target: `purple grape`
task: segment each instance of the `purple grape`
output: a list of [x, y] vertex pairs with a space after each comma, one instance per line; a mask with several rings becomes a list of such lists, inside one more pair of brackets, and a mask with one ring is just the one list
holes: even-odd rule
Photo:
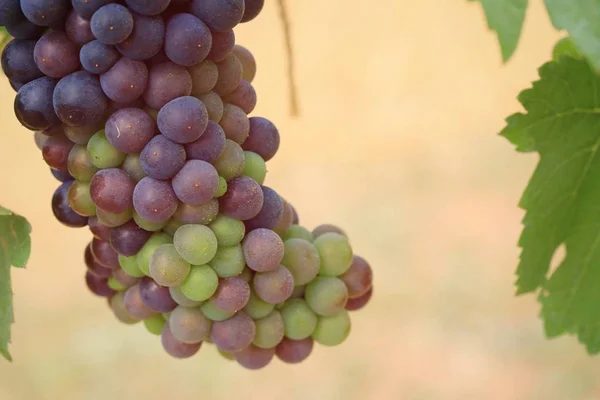
[[113, 113], [106, 122], [105, 129], [106, 136], [108, 140], [115, 148], [124, 153], [138, 153], [142, 151], [155, 134], [155, 124], [151, 117], [144, 111], [138, 108], [123, 108]]
[[170, 62], [165, 62], [160, 64], [154, 65], [150, 68], [147, 87], [144, 95], [144, 99], [149, 106], [155, 109], [159, 110], [167, 103], [176, 98], [183, 96], [187, 96], [191, 94], [192, 84], [191, 76], [185, 68], [174, 63]]
[[191, 357], [197, 353], [201, 346], [202, 342], [194, 344], [188, 344], [181, 341], [175, 338], [172, 333], [167, 323], [164, 325], [161, 335], [161, 339], [163, 347], [168, 354], [173, 357], [179, 359], [183, 359]]
[[[178, 306], [171, 314], [169, 318], [169, 327], [174, 337], [185, 343], [198, 343], [208, 338], [210, 334], [212, 323], [202, 312], [199, 308], [191, 308], [195, 306], [193, 305], [191, 307], [187, 307]], [[189, 304], [190, 300], [184, 297], [183, 296], [183, 301]], [[197, 305], [197, 303], [191, 301], [191, 304]]]
[[15, 98], [14, 105], [14, 111], [17, 118], [22, 125], [31, 130], [43, 130], [57, 123], [58, 119], [52, 107], [52, 98], [56, 85], [53, 79], [47, 77], [43, 77], [34, 80], [22, 86], [19, 90]]
[[141, 152], [140, 159], [142, 167], [148, 176], [155, 179], [159, 179], [163, 180], [172, 178], [184, 165], [186, 157], [185, 148], [181, 145], [173, 142], [163, 135], [157, 135], [151, 139]]
[[132, 208], [133, 200], [133, 194], [135, 183], [128, 173], [119, 168], [109, 168], [101, 170], [94, 175], [91, 181], [90, 188], [91, 198], [97, 206], [105, 211], [112, 213], [122, 213]]
[[240, 61], [234, 54], [231, 54], [222, 60], [216, 63], [219, 75], [218, 79], [213, 91], [222, 96], [229, 94], [237, 88], [243, 79], [243, 67]]
[[281, 265], [274, 270], [255, 274], [253, 280], [253, 287], [258, 297], [264, 301], [271, 304], [277, 304], [282, 302], [291, 297], [294, 287], [294, 281], [293, 276], [289, 270]]
[[219, 123], [223, 129], [227, 138], [232, 140], [241, 145], [242, 145], [248, 136], [250, 127], [249, 120], [244, 111], [240, 108], [231, 104], [225, 104], [223, 115]]
[[372, 296], [373, 289], [371, 287], [366, 293], [358, 297], [349, 299], [348, 300], [345, 306], [345, 309], [349, 311], [356, 311], [362, 309], [370, 300]]
[[144, 230], [137, 225], [133, 220], [129, 222], [116, 228], [112, 228], [110, 234], [110, 243], [117, 253], [126, 256], [133, 256], [141, 249], [153, 233]]
[[64, 20], [69, 8], [69, 0], [21, 0], [21, 10], [28, 20], [39, 26], [54, 27], [59, 27]]
[[207, 202], [196, 206], [180, 202], [173, 217], [176, 221], [182, 224], [197, 224], [208, 225], [217, 217], [219, 209], [219, 204], [217, 199], [212, 199]]
[[241, 176], [232, 180], [228, 183], [228, 188], [226, 194], [220, 198], [220, 208], [222, 214], [244, 221], [253, 218], [259, 213], [262, 208], [264, 199], [262, 190], [259, 184], [251, 178], [245, 176]]
[[53, 103], [54, 109], [61, 121], [68, 125], [73, 126], [94, 125], [99, 123], [103, 118], [108, 105], [108, 100], [104, 94], [97, 77], [85, 71], [77, 71], [61, 79], [54, 90], [53, 99]]
[[87, 225], [88, 218], [75, 213], [69, 204], [68, 193], [71, 186], [74, 181], [67, 181], [60, 185], [56, 190], [53, 195], [51, 203], [54, 216], [59, 222], [66, 226], [74, 228], [82, 227]]
[[202, 135], [199, 139], [185, 145], [186, 154], [188, 159], [202, 160], [210, 163], [214, 163], [224, 151], [226, 140], [224, 132], [220, 125], [212, 121], [208, 121], [207, 127]]
[[265, 367], [270, 363], [273, 358], [275, 354], [275, 348], [266, 349], [262, 348], [252, 345], [234, 354], [235, 360], [243, 367], [250, 370], [256, 370], [261, 369]]
[[282, 217], [284, 208], [282, 199], [274, 190], [266, 186], [261, 186], [264, 200], [263, 205], [259, 213], [254, 217], [245, 222], [247, 232], [258, 228], [274, 229], [281, 218]]
[[129, 103], [138, 99], [144, 92], [148, 79], [148, 70], [144, 62], [132, 60], [126, 57], [122, 57], [119, 61], [116, 62], [112, 68], [100, 76], [100, 83], [104, 92], [111, 100], [121, 103]]
[[103, 43], [114, 45], [122, 42], [130, 35], [133, 29], [134, 21], [132, 16], [128, 9], [120, 4], [110, 3], [99, 8], [93, 15], [91, 19], [91, 29], [95, 37]]
[[82, 47], [79, 54], [80, 62], [84, 69], [94, 74], [102, 74], [112, 68], [119, 58], [119, 53], [114, 46], [107, 45], [97, 40], [93, 40]]
[[169, 139], [175, 142], [183, 144], [190, 143], [200, 138], [206, 129], [208, 124], [208, 114], [205, 105], [197, 98], [190, 96], [184, 96], [175, 99], [163, 106], [159, 112], [157, 118], [158, 127], [161, 133]]
[[223, 102], [229, 103], [238, 107], [244, 111], [244, 113], [249, 114], [253, 111], [257, 104], [257, 95], [255, 90], [253, 86], [246, 80], [242, 80], [240, 84], [234, 91], [227, 95], [223, 97]]
[[21, 17], [22, 13], [20, 5], [20, 0], [0, 0], [0, 26], [5, 26], [11, 22]]
[[64, 182], [74, 180], [74, 179], [70, 174], [68, 171], [63, 171], [54, 169], [50, 169], [52, 175], [60, 182]]
[[196, 96], [203, 102], [207, 109], [209, 119], [215, 122], [219, 122], [223, 115], [223, 111], [224, 105], [222, 100], [220, 96], [213, 91]]
[[280, 237], [272, 230], [260, 228], [249, 232], [244, 239], [242, 243], [247, 266], [251, 269], [258, 272], [264, 272], [271, 271], [278, 268], [284, 256], [284, 244]]
[[112, 277], [119, 283], [126, 288], [129, 288], [137, 284], [139, 280], [139, 278], [131, 276], [121, 268], [118, 268], [112, 272]]
[[250, 297], [250, 286], [242, 277], [231, 277], [229, 278], [225, 278], [220, 280], [217, 290], [210, 300], [213, 306], [222, 311], [229, 313], [234, 313], [244, 308], [248, 302]]
[[292, 224], [298, 225], [299, 223], [299, 216], [296, 210], [293, 206], [290, 205], [292, 210], [293, 217]]
[[136, 184], [133, 195], [133, 202], [135, 210], [140, 217], [152, 222], [160, 222], [167, 221], [176, 211], [178, 202], [169, 182], [161, 181], [149, 177], [145, 177]]
[[75, 144], [62, 135], [56, 135], [48, 138], [44, 144], [42, 150], [42, 155], [45, 161], [51, 168], [64, 171], [68, 170], [67, 166], [69, 154], [74, 145]]
[[135, 284], [128, 288], [124, 295], [124, 304], [127, 311], [134, 317], [138, 319], [146, 319], [152, 317], [156, 312], [144, 304], [141, 297], [140, 288], [139, 284]]
[[90, 217], [88, 221], [89, 228], [94, 236], [99, 239], [105, 241], [109, 241], [110, 237], [110, 228], [106, 226], [99, 221], [97, 217]]
[[45, 28], [41, 26], [36, 25], [31, 22], [21, 13], [18, 17], [6, 24], [5, 28], [10, 35], [16, 39], [37, 39], [45, 32]]
[[1, 61], [2, 69], [9, 80], [23, 84], [25, 84], [44, 75], [36, 65], [34, 57], [34, 50], [36, 42], [33, 40], [25, 40], [13, 39], [3, 48]]
[[112, 247], [109, 242], [94, 238], [91, 243], [91, 251], [98, 263], [109, 269], [114, 270], [120, 268], [120, 265], [118, 259], [118, 255]]
[[102, 297], [110, 297], [115, 294], [115, 291], [108, 286], [108, 279], [100, 277], [94, 275], [88, 271], [85, 276], [86, 283], [90, 291], [96, 295]]
[[83, 45], [95, 39], [95, 38], [91, 30], [90, 21], [85, 19], [78, 14], [72, 10], [69, 14], [65, 23], [65, 31], [69, 39], [73, 42], [79, 45]]
[[233, 30], [229, 30], [222, 32], [212, 32], [212, 46], [210, 51], [207, 57], [208, 60], [220, 61], [224, 59], [231, 54], [233, 48], [235, 44], [235, 34]]
[[177, 303], [173, 300], [167, 287], [160, 286], [152, 279], [148, 277], [144, 277], [140, 279], [139, 284], [140, 295], [143, 303], [151, 309], [157, 312], [164, 313], [172, 311], [177, 307]]
[[53, 78], [61, 78], [79, 69], [79, 50], [76, 44], [72, 42], [64, 32], [58, 31], [50, 31], [40, 38], [37, 43], [34, 50], [34, 56], [36, 64], [42, 73]]
[[192, 0], [191, 5], [191, 12], [207, 24], [211, 30], [220, 32], [232, 29], [241, 21], [245, 11], [244, 0]]
[[187, 69], [192, 79], [192, 90], [191, 94], [196, 97], [206, 93], [212, 90], [218, 79], [218, 69], [215, 63], [209, 60], [206, 60], [201, 63], [195, 65]]
[[16, 82], [9, 80], [9, 83], [12, 89], [17, 93], [24, 84]]
[[276, 347], [276, 356], [282, 361], [289, 364], [296, 364], [301, 362], [308, 358], [312, 352], [314, 340], [310, 337], [302, 340], [292, 340], [288, 338], [284, 338]]
[[126, 3], [129, 8], [137, 13], [150, 16], [159, 14], [166, 10], [172, 0], [126, 0]]
[[163, 46], [165, 33], [165, 26], [162, 16], [157, 16], [151, 17], [133, 13], [134, 25], [133, 31], [127, 39], [117, 45], [118, 52], [131, 59], [141, 61], [147, 60], [159, 53]]
[[249, 117], [250, 127], [249, 136], [243, 144], [242, 148], [247, 151], [251, 151], [260, 155], [265, 161], [269, 161], [276, 153], [279, 148], [280, 142], [280, 136], [278, 130], [272, 122], [262, 117]]
[[219, 183], [219, 177], [217, 171], [211, 164], [201, 160], [191, 160], [186, 162], [179, 172], [173, 177], [172, 184], [174, 192], [180, 201], [192, 205], [199, 205], [205, 203], [214, 197], [217, 191]]
[[264, 6], [265, 0], [245, 0], [245, 8], [243, 16], [241, 20], [241, 23], [249, 22], [258, 16], [262, 10]]
[[363, 258], [354, 254], [351, 266], [340, 278], [345, 284], [348, 290], [348, 298], [357, 298], [362, 296], [370, 290], [372, 286], [373, 274], [370, 266], [364, 258]]
[[93, 15], [98, 9], [104, 5], [116, 1], [114, 0], [71, 0], [72, 4], [74, 10], [85, 19], [91, 19]]
[[103, 266], [99, 263], [95, 259], [91, 250], [91, 245], [87, 245], [84, 254], [84, 260], [87, 268], [89, 272], [90, 272], [95, 276], [102, 278], [107, 278], [112, 275], [112, 270]]
[[169, 19], [166, 25], [164, 50], [168, 58], [175, 63], [187, 67], [195, 65], [201, 62], [206, 58], [210, 51], [212, 46], [212, 36], [208, 27], [199, 19], [191, 14], [184, 13], [175, 15]]
[[213, 322], [211, 333], [211, 339], [216, 346], [221, 350], [228, 352], [238, 352], [248, 347], [254, 339], [256, 332], [256, 328], [254, 322], [245, 312], [241, 311], [232, 317], [226, 320]]

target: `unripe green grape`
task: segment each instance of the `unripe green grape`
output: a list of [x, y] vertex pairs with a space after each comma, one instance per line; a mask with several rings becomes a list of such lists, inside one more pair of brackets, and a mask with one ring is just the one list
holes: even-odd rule
[[143, 229], [150, 232], [153, 232], [161, 230], [168, 222], [168, 221], [155, 222], [146, 220], [140, 216], [134, 210], [133, 214], [133, 218], [137, 225]]
[[150, 276], [150, 261], [152, 256], [158, 247], [162, 245], [172, 243], [172, 238], [168, 235], [164, 233], [154, 233], [139, 251], [136, 256], [138, 267], [146, 276]]
[[270, 314], [274, 310], [275, 306], [262, 300], [252, 291], [248, 303], [244, 309], [244, 310], [251, 318], [255, 320], [263, 318]]
[[223, 247], [233, 246], [240, 243], [244, 237], [245, 233], [245, 226], [243, 222], [239, 220], [220, 214], [217, 217], [209, 226], [213, 232], [217, 240], [218, 246]]
[[207, 300], [216, 292], [218, 285], [218, 277], [214, 270], [208, 265], [193, 265], [187, 277], [179, 288], [184, 296], [192, 300], [201, 302]]
[[244, 168], [242, 174], [243, 175], [250, 177], [260, 184], [263, 184], [267, 173], [267, 169], [266, 164], [264, 160], [261, 156], [256, 153], [248, 151], [245, 151], [245, 161]]
[[217, 190], [215, 196], [216, 197], [218, 198], [224, 195], [227, 191], [227, 182], [223, 177], [219, 176], [219, 182]]
[[296, 238], [301, 239], [307, 240], [306, 241], [310, 242], [314, 241], [314, 236], [309, 230], [302, 226], [294, 224], [287, 230], [282, 239], [285, 240]]
[[179, 287], [170, 287], [169, 290], [171, 296], [176, 303], [182, 306], [187, 307], [197, 307], [203, 304], [199, 301], [195, 301], [188, 298], [181, 292], [181, 288]]
[[148, 331], [149, 332], [154, 335], [160, 335], [166, 323], [166, 322], [162, 315], [160, 314], [155, 314], [155, 315], [143, 321], [145, 326]]
[[69, 205], [77, 214], [88, 217], [96, 215], [96, 206], [91, 197], [90, 190], [90, 183], [86, 182], [74, 181], [69, 188], [68, 195]]
[[245, 261], [242, 247], [239, 243], [238, 245], [226, 247], [219, 247], [214, 257], [211, 261], [210, 264], [219, 277], [224, 278], [239, 275], [243, 270], [245, 266]]
[[170, 287], [179, 286], [185, 279], [190, 272], [191, 266], [188, 262], [181, 257], [173, 244], [163, 244], [155, 250], [150, 259], [149, 268], [150, 275], [160, 286]]
[[175, 232], [183, 225], [182, 223], [172, 218], [167, 221], [166, 225], [162, 228], [162, 231], [170, 235], [170, 236], [174, 236]]
[[351, 328], [351, 322], [349, 314], [346, 310], [344, 310], [334, 315], [327, 317], [323, 316], [319, 317], [316, 327], [312, 335], [313, 339], [318, 343], [325, 346], [335, 346], [341, 344], [349, 335]]
[[231, 361], [235, 360], [235, 358], [232, 353], [226, 352], [222, 350], [217, 348], [218, 352], [221, 356], [227, 360]]
[[278, 311], [274, 311], [267, 316], [261, 319], [255, 320], [256, 332], [253, 344], [258, 347], [263, 348], [273, 348], [280, 343], [284, 336], [284, 321], [280, 312]]
[[93, 176], [98, 170], [92, 163], [88, 152], [86, 146], [82, 145], [74, 145], [69, 153], [67, 166], [69, 172], [74, 179], [84, 182], [90, 182]]
[[324, 316], [331, 316], [343, 310], [348, 300], [348, 289], [341, 279], [334, 277], [323, 277], [319, 276], [307, 285], [305, 293], [305, 298], [308, 305], [318, 314]]
[[305, 285], [313, 280], [319, 272], [321, 263], [319, 253], [315, 247], [309, 242], [303, 239], [295, 238], [284, 241], [284, 256], [282, 262], [289, 270], [292, 274], [294, 278], [294, 282], [295, 286]]
[[211, 302], [205, 302], [201, 307], [203, 314], [209, 319], [213, 321], [223, 321], [228, 319], [235, 315], [235, 312], [227, 312], [222, 310], [218, 308]]
[[127, 155], [127, 156], [123, 162], [121, 168], [127, 172], [135, 182], [139, 182], [143, 178], [147, 176], [141, 165], [140, 159], [140, 155], [131, 153]]
[[108, 279], [107, 284], [110, 288], [118, 292], [124, 291], [128, 288], [122, 284], [112, 276], [111, 275]]
[[97, 207], [96, 211], [96, 215], [99, 221], [107, 227], [112, 228], [120, 226], [126, 223], [132, 219], [133, 213], [131, 209], [120, 213], [111, 213], [103, 210]]
[[179, 227], [175, 233], [173, 239], [175, 247], [182, 258], [191, 264], [198, 265], [208, 264], [215, 256], [217, 252], [217, 238], [211, 229], [207, 226], [196, 224], [186, 224]]
[[350, 267], [353, 257], [353, 251], [347, 238], [341, 234], [330, 232], [321, 235], [314, 240], [313, 244], [318, 251], [320, 258], [320, 266], [319, 275], [326, 276], [338, 276], [344, 274]]
[[135, 277], [142, 277], [145, 275], [139, 268], [136, 255], [130, 256], [118, 255], [120, 267], [130, 276]]
[[104, 130], [101, 130], [91, 137], [87, 145], [87, 149], [89, 153], [91, 162], [96, 167], [102, 169], [119, 167], [127, 156], [112, 146], [106, 137]]
[[294, 340], [300, 340], [311, 336], [316, 326], [318, 318], [314, 311], [310, 308], [306, 302], [302, 299], [297, 298], [288, 300], [281, 310], [285, 328], [285, 336]]

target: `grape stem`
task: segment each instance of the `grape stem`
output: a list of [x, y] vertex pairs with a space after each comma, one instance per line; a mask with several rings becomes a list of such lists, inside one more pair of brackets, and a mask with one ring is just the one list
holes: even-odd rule
[[283, 26], [288, 65], [287, 67], [288, 71], [288, 83], [290, 90], [290, 101], [291, 115], [296, 118], [299, 114], [299, 109], [295, 73], [295, 69], [294, 54], [291, 33], [289, 14], [285, 0], [277, 0], [279, 9], [279, 15]]

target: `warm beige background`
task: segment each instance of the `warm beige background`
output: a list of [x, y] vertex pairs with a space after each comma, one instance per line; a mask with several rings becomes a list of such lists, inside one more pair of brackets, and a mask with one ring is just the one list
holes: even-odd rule
[[33, 254], [27, 270], [13, 272], [16, 307], [12, 365], [0, 361], [0, 400], [144, 399], [252, 399], [549, 400], [592, 400], [600, 397], [598, 360], [589, 358], [573, 338], [545, 341], [533, 296], [514, 298], [513, 285], [521, 211], [515, 206], [537, 160], [534, 155], [517, 155], [505, 140], [497, 136], [505, 117], [519, 108], [515, 95], [537, 77], [537, 67], [547, 60], [558, 35], [551, 27], [539, 0], [533, 1], [520, 47], [512, 62], [502, 66], [495, 37], [488, 32], [479, 6], [462, 0], [290, 0], [303, 116], [298, 120], [289, 119], [282, 36], [274, 2], [270, 0], [261, 18], [237, 30], [239, 42], [253, 50], [260, 66], [256, 84], [260, 102], [255, 114], [272, 118], [281, 129], [283, 142], [279, 155], [270, 163], [268, 182], [296, 205], [305, 224], [311, 227], [322, 222], [340, 223], [349, 233], [357, 252], [370, 259], [375, 269], [376, 296], [370, 307], [354, 316], [353, 332], [345, 345], [332, 349], [318, 348], [306, 363], [291, 368], [275, 361], [269, 369], [253, 373], [221, 360], [210, 347], [187, 361], [173, 361], [164, 354], [157, 338], [147, 335], [141, 326], [125, 327], [116, 322], [102, 301], [92, 297], [84, 287], [82, 253], [89, 236], [88, 230], [69, 230], [53, 220], [48, 202], [57, 184], [49, 174], [29, 132], [19, 126], [12, 114], [12, 91], [2, 80], [0, 155], [2, 162], [0, 203], [27, 216], [33, 224]]

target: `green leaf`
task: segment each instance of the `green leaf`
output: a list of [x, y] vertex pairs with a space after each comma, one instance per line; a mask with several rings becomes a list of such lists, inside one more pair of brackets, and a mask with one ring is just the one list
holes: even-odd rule
[[[547, 336], [553, 337], [567, 333], [575, 333], [591, 354], [600, 352], [600, 289], [600, 79], [585, 61], [563, 56], [560, 61], [547, 63], [540, 70], [540, 79], [520, 94], [519, 99], [527, 111], [527, 114], [515, 114], [508, 119], [508, 125], [501, 134], [519, 146], [525, 144], [539, 153], [539, 163], [519, 204], [527, 211], [523, 221], [524, 228], [519, 241], [522, 251], [517, 272], [517, 293], [521, 294], [542, 288], [539, 298]], [[562, 243], [567, 248], [565, 257], [551, 276], [547, 277], [554, 254]]]
[[10, 333], [11, 325], [14, 320], [12, 302], [12, 296], [10, 266], [20, 267], [24, 267], [29, 259], [31, 247], [30, 237], [31, 227], [26, 219], [0, 206], [0, 354], [10, 361], [12, 360], [8, 350], [8, 345], [10, 342]]
[[577, 48], [588, 60], [596, 70], [600, 70], [600, 23], [600, 0], [544, 0], [553, 24], [558, 29], [564, 29], [569, 33]]
[[522, 29], [528, 4], [528, 0], [480, 0], [486, 16], [489, 28], [493, 30], [497, 33], [501, 48], [502, 57], [505, 62], [509, 60], [516, 49], [518, 44]]

